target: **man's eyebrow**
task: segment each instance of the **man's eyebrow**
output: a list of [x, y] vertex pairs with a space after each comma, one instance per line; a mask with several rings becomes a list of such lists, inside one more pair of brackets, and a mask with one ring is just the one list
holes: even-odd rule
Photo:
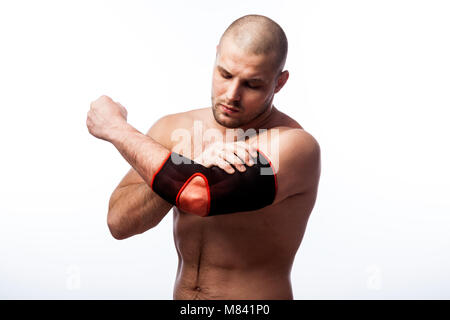
[[[265, 83], [266, 82], [262, 79], [258, 78], [251, 78], [249, 79], [245, 79], [248, 81], [257, 82], [261, 82]], [[231, 75], [231, 73], [221, 66], [219, 64], [217, 67], [219, 70], [220, 71], [226, 74], [227, 74]]]
[[227, 74], [232, 74], [229, 72], [224, 68], [218, 65], [217, 67], [219, 70], [220, 71]]

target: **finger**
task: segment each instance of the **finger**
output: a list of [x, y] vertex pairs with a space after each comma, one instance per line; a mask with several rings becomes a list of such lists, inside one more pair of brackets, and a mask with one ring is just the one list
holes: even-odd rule
[[[238, 170], [242, 172], [246, 171], [245, 165], [244, 164], [246, 163], [245, 158], [245, 154], [246, 152], [244, 148], [243, 151], [239, 151], [240, 147], [236, 146], [235, 147], [230, 149], [238, 149], [234, 151], [232, 150], [226, 150], [223, 157], [226, 161], [235, 166]], [[243, 157], [239, 157], [236, 153], [239, 153], [244, 154]]]
[[194, 160], [193, 161], [199, 164], [200, 164], [205, 167], [209, 168], [213, 166], [213, 164], [212, 162], [207, 160], [203, 155], [199, 155], [201, 156], [194, 158]]
[[248, 150], [246, 145], [238, 145], [237, 144], [235, 153], [246, 165], [251, 166], [255, 165], [254, 164], [254, 162]]
[[216, 165], [227, 172], [227, 173], [232, 174], [235, 172], [235, 171], [231, 165], [223, 159], [217, 156], [215, 165]]
[[[224, 149], [227, 151], [235, 154], [238, 155], [238, 153], [243, 153], [239, 151], [245, 149], [245, 143], [241, 142], [237, 141], [239, 142], [234, 142], [228, 143], [224, 145]], [[244, 158], [243, 160], [242, 158], [243, 162], [245, 162]]]
[[229, 163], [235, 166], [239, 171], [244, 172], [246, 169], [244, 165], [244, 162], [235, 154], [231, 151], [225, 151], [224, 156], [223, 158]]
[[250, 144], [247, 142], [243, 141], [239, 141], [234, 144], [240, 147], [244, 148], [249, 152], [252, 157], [256, 158], [257, 156], [257, 148], [256, 143]]
[[256, 158], [258, 154], [257, 153], [258, 147], [256, 143], [253, 144], [249, 145], [248, 144], [248, 148], [249, 152], [253, 155], [252, 156]]

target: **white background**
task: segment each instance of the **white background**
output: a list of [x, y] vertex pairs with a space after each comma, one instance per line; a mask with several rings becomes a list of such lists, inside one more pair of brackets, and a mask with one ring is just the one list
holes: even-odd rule
[[283, 27], [289, 39], [289, 53], [286, 67], [290, 72], [290, 79], [275, 99], [276, 106], [296, 119], [319, 141], [322, 151], [322, 174], [318, 198], [292, 271], [294, 299], [450, 299], [450, 160], [448, 127], [450, 100], [450, 2], [425, 0], [329, 1], [14, 1], [1, 0], [0, 5], [0, 111], [1, 156], [0, 169], [0, 299], [171, 299], [177, 264], [173, 242], [171, 213], [153, 230], [123, 241], [114, 240], [107, 229], [106, 216], [109, 196], [130, 167], [112, 145], [89, 135], [84, 123], [90, 102], [105, 93], [126, 106], [132, 126], [144, 133], [161, 115], [210, 106], [211, 75], [217, 41], [227, 26], [238, 17], [252, 13], [267, 15]]

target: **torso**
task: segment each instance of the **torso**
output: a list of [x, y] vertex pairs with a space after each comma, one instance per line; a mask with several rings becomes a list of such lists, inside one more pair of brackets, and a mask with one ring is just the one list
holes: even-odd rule
[[[202, 218], [182, 211], [174, 206], [174, 240], [179, 258], [179, 262], [174, 292], [174, 299], [293, 299], [290, 277], [290, 273], [294, 258], [302, 239], [308, 219], [316, 198], [316, 189], [290, 197], [276, 204], [256, 211]], [[180, 121], [175, 121], [174, 126], [192, 131], [194, 120], [204, 121], [210, 114], [210, 108], [193, 110], [180, 115]], [[287, 116], [278, 111], [271, 127], [280, 130], [301, 129], [300, 125]], [[207, 129], [207, 122], [203, 121], [203, 128]], [[194, 146], [190, 145], [191, 151], [194, 155]]]

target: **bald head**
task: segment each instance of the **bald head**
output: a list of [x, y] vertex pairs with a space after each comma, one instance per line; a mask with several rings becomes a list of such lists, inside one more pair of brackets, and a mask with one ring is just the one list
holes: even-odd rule
[[219, 44], [219, 50], [227, 41], [231, 41], [240, 48], [249, 54], [273, 56], [274, 68], [280, 73], [284, 67], [287, 55], [288, 48], [288, 44], [286, 36], [282, 28], [274, 21], [267, 17], [260, 15], [246, 15], [236, 20], [226, 29], [221, 38]]

